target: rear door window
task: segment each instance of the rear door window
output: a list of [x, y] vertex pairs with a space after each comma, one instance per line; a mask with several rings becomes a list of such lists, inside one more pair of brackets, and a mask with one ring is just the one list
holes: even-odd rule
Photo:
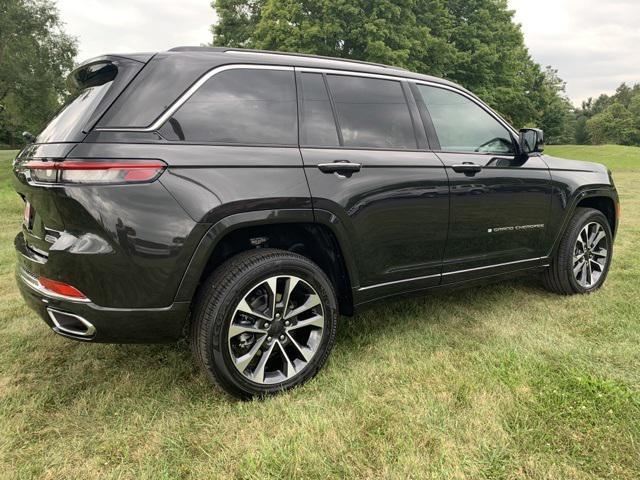
[[169, 140], [210, 143], [296, 145], [298, 141], [297, 122], [297, 105], [294, 72], [287, 70], [239, 69], [233, 69], [217, 73], [204, 83], [176, 112], [161, 129], [160, 133]]
[[301, 144], [309, 146], [339, 146], [340, 144], [333, 113], [329, 97], [322, 74], [318, 73], [304, 73], [300, 75], [301, 81], [302, 101], [301, 124]]
[[338, 121], [341, 131], [345, 147], [377, 148], [388, 149], [416, 149], [417, 145], [410, 113], [400, 82], [391, 80], [340, 75], [327, 75], [328, 83], [334, 102]]

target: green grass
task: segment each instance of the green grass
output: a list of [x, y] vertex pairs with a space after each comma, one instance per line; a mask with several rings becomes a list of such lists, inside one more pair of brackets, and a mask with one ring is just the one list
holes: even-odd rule
[[325, 478], [330, 477], [563, 479], [612, 478], [640, 478], [640, 215], [640, 150], [618, 147], [548, 147], [548, 154], [605, 162], [613, 170], [624, 208], [611, 274], [605, 288], [591, 296], [561, 297], [543, 291], [536, 280], [522, 280], [395, 303], [366, 312], [341, 324], [335, 351], [319, 377], [304, 387], [266, 401], [237, 402], [211, 386], [194, 367], [186, 345], [153, 346], [90, 345], [68, 341], [51, 333], [22, 303], [14, 285], [12, 239], [21, 222], [21, 203], [9, 185], [11, 151], [0, 154], [0, 478]]

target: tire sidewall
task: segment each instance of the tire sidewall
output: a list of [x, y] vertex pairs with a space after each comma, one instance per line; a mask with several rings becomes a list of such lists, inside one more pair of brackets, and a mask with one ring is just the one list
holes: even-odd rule
[[[263, 261], [244, 272], [222, 295], [214, 319], [207, 332], [206, 353], [213, 360], [209, 363], [216, 371], [216, 376], [233, 390], [241, 392], [242, 396], [264, 395], [288, 389], [303, 383], [312, 377], [324, 363], [334, 342], [337, 319], [337, 303], [333, 289], [324, 273], [306, 258], [293, 254], [286, 258], [270, 259]], [[264, 385], [253, 382], [242, 375], [235, 366], [228, 348], [228, 333], [234, 312], [241, 299], [254, 287], [271, 276], [290, 275], [299, 277], [313, 287], [320, 297], [325, 318], [322, 338], [315, 355], [302, 371], [292, 378], [277, 384]]]

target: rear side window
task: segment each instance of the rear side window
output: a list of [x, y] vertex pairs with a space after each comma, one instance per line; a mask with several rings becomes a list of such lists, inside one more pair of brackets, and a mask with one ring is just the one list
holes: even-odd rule
[[480, 152], [502, 154], [510, 154], [514, 152], [512, 137], [506, 128], [477, 104], [463, 95], [445, 89], [418, 84], [418, 88], [433, 122], [440, 143], [441, 151], [448, 152]]
[[409, 109], [400, 82], [396, 81], [370, 78], [335, 75], [327, 75], [330, 90], [334, 100], [338, 122], [340, 127], [345, 147], [385, 148], [390, 149], [416, 149], [417, 145]]
[[331, 105], [322, 74], [316, 73], [305, 73], [301, 74], [302, 92], [301, 133], [301, 144], [313, 146], [338, 146], [340, 145]]
[[296, 145], [298, 141], [297, 132], [297, 105], [294, 75], [292, 71], [246, 69], [235, 69], [221, 72], [213, 76], [196, 91], [162, 128], [159, 132], [168, 139], [194, 142], [256, 144]]

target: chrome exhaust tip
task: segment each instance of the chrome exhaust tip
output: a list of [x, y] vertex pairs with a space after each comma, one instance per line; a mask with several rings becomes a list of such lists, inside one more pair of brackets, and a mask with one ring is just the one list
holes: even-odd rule
[[96, 332], [95, 326], [82, 317], [78, 315], [58, 310], [51, 308], [47, 308], [47, 312], [54, 325], [54, 330], [59, 333], [76, 337], [89, 338], [94, 336]]

